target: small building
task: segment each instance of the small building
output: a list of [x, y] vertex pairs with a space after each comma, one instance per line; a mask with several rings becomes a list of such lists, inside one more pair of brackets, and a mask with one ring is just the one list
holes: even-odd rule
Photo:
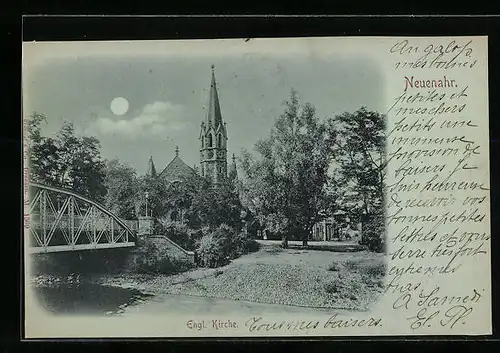
[[346, 211], [339, 210], [332, 215], [332, 216], [324, 218], [321, 222], [316, 223], [313, 227], [312, 233], [310, 239], [314, 241], [325, 241], [342, 240], [349, 239], [356, 235], [359, 230], [359, 224], [354, 227]]

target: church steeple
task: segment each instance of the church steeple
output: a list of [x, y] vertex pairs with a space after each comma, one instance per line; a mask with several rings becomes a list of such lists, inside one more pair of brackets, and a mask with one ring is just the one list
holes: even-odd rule
[[148, 166], [147, 175], [151, 177], [156, 177], [157, 174], [155, 166], [153, 160], [152, 156], [151, 155], [148, 164]]
[[212, 71], [210, 88], [207, 113], [205, 118], [201, 125], [200, 138], [200, 166], [201, 176], [208, 178], [217, 184], [227, 177], [227, 134], [225, 124], [222, 118], [214, 70], [214, 65], [211, 65]]
[[217, 89], [214, 70], [214, 65], [211, 65], [212, 73], [210, 89], [209, 96], [208, 108], [206, 117], [205, 122], [207, 126], [211, 125], [215, 128], [219, 127], [222, 123], [222, 119], [220, 106]]

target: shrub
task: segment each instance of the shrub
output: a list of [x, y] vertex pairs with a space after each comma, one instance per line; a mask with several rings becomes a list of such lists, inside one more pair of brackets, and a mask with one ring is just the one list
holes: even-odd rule
[[224, 223], [211, 232], [206, 229], [202, 231], [203, 235], [198, 243], [197, 254], [200, 265], [208, 267], [217, 267], [227, 264], [229, 260], [234, 259], [244, 254], [245, 254], [259, 250], [259, 244], [253, 239], [244, 233], [245, 232], [238, 233], [231, 227], [225, 224]]
[[328, 267], [329, 272], [330, 271], [337, 272], [341, 270], [342, 269], [342, 265], [340, 263], [334, 262]]
[[219, 240], [222, 247], [222, 250], [225, 255], [230, 257], [234, 253], [236, 233], [234, 229], [229, 226], [225, 224], [222, 224], [214, 230], [212, 234], [215, 238]]
[[163, 235], [167, 237], [183, 248], [187, 250], [194, 251], [197, 246], [199, 241], [203, 235], [203, 231], [190, 229], [187, 225], [179, 222], [163, 222], [165, 223], [160, 223], [162, 227], [158, 227], [160, 232], [155, 234]]
[[187, 270], [191, 267], [189, 263], [168, 257], [168, 255], [152, 242], [148, 240], [145, 240], [139, 244], [140, 250], [134, 260], [132, 271], [140, 273], [157, 274], [172, 274]]
[[343, 267], [344, 265], [345, 269], [351, 272], [357, 272], [360, 266], [360, 261], [358, 260], [346, 260], [343, 263]]
[[250, 253], [259, 250], [260, 245], [253, 239], [249, 236], [243, 232], [241, 232], [234, 237], [232, 243], [232, 248], [231, 257], [236, 258], [242, 255]]
[[206, 267], [212, 268], [224, 265], [229, 261], [229, 257], [224, 252], [224, 247], [223, 240], [219, 238], [213, 233], [202, 236], [200, 240], [199, 245], [197, 251], [198, 260], [200, 265]]
[[332, 294], [342, 298], [351, 298], [353, 301], [352, 296], [360, 292], [362, 285], [362, 277], [358, 275], [348, 276], [349, 277], [338, 276], [324, 285], [324, 289], [328, 294]]
[[365, 267], [364, 271], [367, 275], [375, 277], [384, 277], [386, 273], [386, 264], [384, 263], [377, 263], [375, 264], [369, 264], [371, 265]]

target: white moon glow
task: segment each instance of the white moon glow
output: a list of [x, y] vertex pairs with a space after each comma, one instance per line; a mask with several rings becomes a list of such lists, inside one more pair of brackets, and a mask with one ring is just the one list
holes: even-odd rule
[[110, 107], [112, 112], [116, 115], [122, 115], [126, 113], [128, 111], [129, 107], [129, 103], [125, 98], [121, 97], [117, 97], [112, 100]]

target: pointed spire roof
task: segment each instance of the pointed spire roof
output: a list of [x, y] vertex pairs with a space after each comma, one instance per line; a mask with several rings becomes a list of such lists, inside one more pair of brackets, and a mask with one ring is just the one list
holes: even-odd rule
[[206, 122], [207, 127], [210, 123], [213, 127], [217, 127], [222, 124], [222, 118], [219, 101], [216, 83], [214, 69], [214, 65], [212, 65], [212, 75], [210, 89], [209, 98], [208, 109], [206, 117]]
[[152, 156], [151, 155], [148, 163], [148, 167], [147, 174], [149, 176], [156, 177], [157, 174], [155, 166], [153, 160]]
[[228, 174], [230, 178], [236, 178], [237, 174], [236, 158], [234, 154], [234, 152], [232, 158], [232, 163], [229, 167], [229, 171]]

